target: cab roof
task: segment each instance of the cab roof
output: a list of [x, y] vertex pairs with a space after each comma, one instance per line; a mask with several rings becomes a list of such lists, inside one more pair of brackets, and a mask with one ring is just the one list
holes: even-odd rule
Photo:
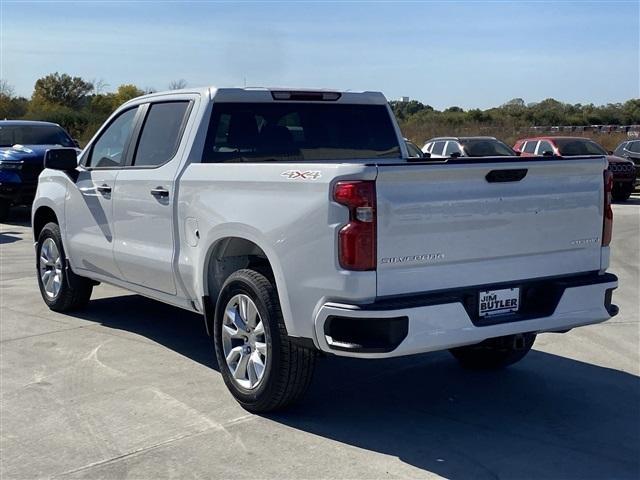
[[346, 91], [327, 89], [295, 88], [284, 87], [205, 87], [201, 88], [187, 88], [179, 90], [167, 91], [154, 93], [135, 98], [136, 102], [147, 99], [151, 100], [160, 97], [169, 97], [173, 95], [196, 93], [218, 102], [253, 102], [257, 103], [283, 101], [316, 101], [324, 103], [342, 103], [387, 105], [387, 99], [381, 92], [369, 91]]

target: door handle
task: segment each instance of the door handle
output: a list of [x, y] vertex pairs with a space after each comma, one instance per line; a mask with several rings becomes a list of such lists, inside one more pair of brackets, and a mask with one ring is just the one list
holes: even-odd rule
[[107, 195], [111, 193], [112, 191], [112, 187], [106, 184], [104, 184], [97, 187], [96, 188], [98, 192], [104, 195]]
[[151, 195], [152, 195], [158, 198], [168, 198], [169, 194], [168, 190], [162, 187], [156, 187], [150, 191]]

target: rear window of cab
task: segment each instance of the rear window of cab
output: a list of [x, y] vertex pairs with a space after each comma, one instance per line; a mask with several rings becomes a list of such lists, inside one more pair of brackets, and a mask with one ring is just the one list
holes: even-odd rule
[[276, 102], [263, 103], [214, 103], [202, 162], [290, 162], [316, 160], [337, 161], [358, 159], [401, 158], [401, 152], [395, 129], [386, 106], [353, 104]]

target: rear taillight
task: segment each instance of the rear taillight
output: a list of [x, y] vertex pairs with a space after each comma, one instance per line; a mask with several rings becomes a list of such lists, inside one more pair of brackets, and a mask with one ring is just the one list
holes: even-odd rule
[[338, 236], [339, 263], [343, 269], [362, 271], [375, 270], [376, 266], [376, 194], [374, 181], [343, 181], [335, 184], [334, 193], [334, 200], [338, 203], [346, 206], [349, 210], [349, 222], [340, 229]]
[[613, 184], [613, 174], [608, 170], [604, 170], [604, 202], [603, 221], [602, 242], [602, 246], [608, 246], [610, 243], [612, 235], [613, 213], [611, 203]]

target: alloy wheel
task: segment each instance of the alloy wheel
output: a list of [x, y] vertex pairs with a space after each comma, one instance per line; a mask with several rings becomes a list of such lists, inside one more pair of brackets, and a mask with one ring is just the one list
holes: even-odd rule
[[261, 317], [253, 300], [247, 294], [237, 294], [230, 299], [225, 307], [222, 328], [222, 344], [226, 362], [234, 382], [246, 389], [255, 389], [263, 379], [268, 361], [268, 353], [264, 327]]
[[39, 267], [41, 279], [44, 291], [49, 298], [55, 298], [59, 293], [63, 282], [61, 256], [55, 241], [51, 238], [46, 238], [43, 243], [40, 252]]

